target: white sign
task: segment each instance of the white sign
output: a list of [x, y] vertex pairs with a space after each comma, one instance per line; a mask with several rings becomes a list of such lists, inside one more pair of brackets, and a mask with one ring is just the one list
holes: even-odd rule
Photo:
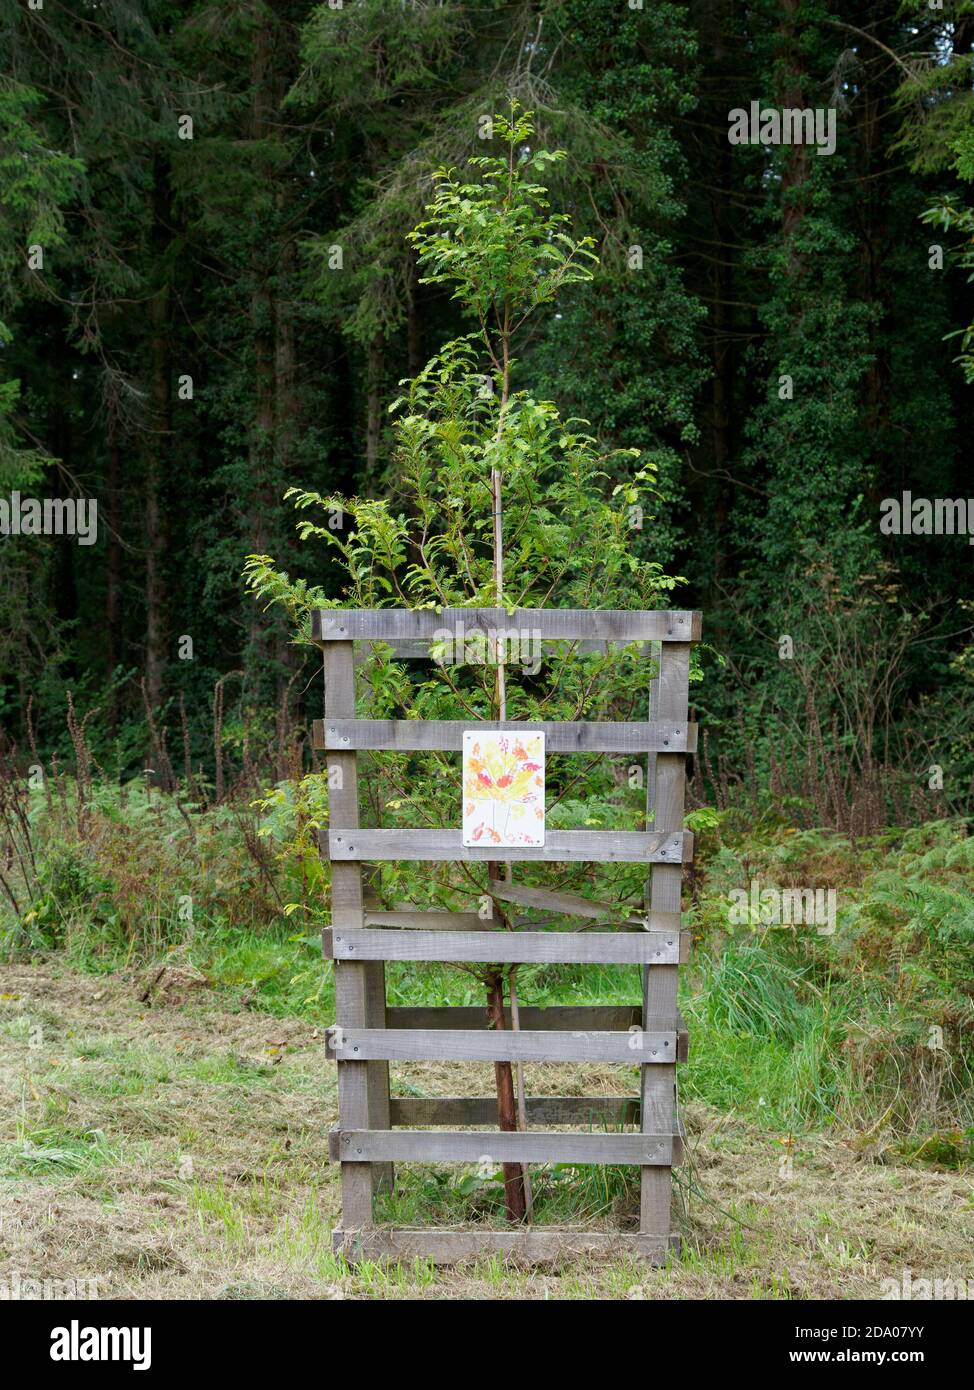
[[544, 759], [545, 737], [543, 732], [506, 732], [470, 730], [463, 734], [463, 797], [462, 842], [464, 846], [543, 846], [545, 841], [545, 776]]

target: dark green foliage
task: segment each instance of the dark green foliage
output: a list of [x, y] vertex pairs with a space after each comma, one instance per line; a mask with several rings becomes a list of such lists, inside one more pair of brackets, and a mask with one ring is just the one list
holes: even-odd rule
[[[2, 14], [5, 72], [0, 91], [0, 352], [0, 490], [98, 498], [99, 543], [81, 548], [68, 536], [0, 540], [0, 719], [16, 747], [73, 758], [63, 716], [70, 689], [98, 761], [126, 775], [163, 761], [214, 786], [222, 739], [223, 786], [257, 766], [277, 781], [309, 760], [305, 727], [317, 707], [314, 655], [291, 645], [286, 617], [254, 607], [239, 583], [247, 554], [272, 554], [290, 574], [300, 567], [284, 488], [380, 501], [399, 486], [387, 406], [433, 354], [471, 327], [447, 289], [426, 275], [406, 234], [431, 198], [434, 170], [498, 151], [488, 120], [514, 97], [535, 113], [537, 147], [567, 151], [543, 178], [600, 259], [592, 285], [565, 283], [519, 346], [510, 386], [589, 421], [599, 450], [638, 447], [658, 491], [629, 540], [635, 559], [688, 578], [683, 602], [705, 609], [711, 648], [698, 698], [710, 732], [710, 771], [701, 765], [697, 795], [709, 802], [741, 786], [806, 823], [823, 818], [852, 829], [962, 807], [972, 778], [971, 648], [964, 537], [881, 536], [877, 508], [886, 496], [966, 497], [971, 426], [969, 240], [971, 4], [903, 6], [708, 0], [628, 6], [623, 0], [476, 0], [471, 5], [352, 3], [113, 0], [97, 8], [68, 0], [37, 11], [9, 2]], [[836, 152], [727, 142], [729, 111], [755, 102], [836, 110]], [[872, 711], [865, 734], [835, 686], [838, 619], [875, 641], [855, 680]], [[308, 592], [336, 599], [340, 569], [323, 557]], [[894, 698], [884, 703], [869, 672], [895, 656]], [[831, 766], [862, 783], [816, 802], [814, 787], [832, 785]], [[929, 767], [946, 769], [942, 798], [927, 796]], [[44, 244], [44, 270], [27, 268], [27, 246]], [[944, 242], [945, 268], [930, 268], [933, 241]], [[796, 660], [779, 659], [780, 637], [792, 639]]]

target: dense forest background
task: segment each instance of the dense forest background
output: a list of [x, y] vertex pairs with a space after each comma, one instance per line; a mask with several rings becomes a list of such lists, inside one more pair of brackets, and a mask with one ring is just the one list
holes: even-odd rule
[[[14, 749], [69, 760], [80, 742], [112, 774], [193, 775], [217, 788], [249, 768], [279, 779], [310, 762], [305, 725], [320, 708], [317, 653], [293, 643], [284, 617], [260, 609], [240, 580], [247, 555], [261, 553], [337, 595], [337, 573], [296, 539], [285, 487], [396, 496], [387, 412], [398, 385], [463, 326], [446, 292], [422, 283], [405, 233], [421, 216], [435, 168], [490, 149], [488, 117], [515, 98], [534, 114], [538, 142], [569, 155], [552, 173], [552, 199], [597, 246], [602, 265], [593, 284], [568, 289], [516, 363], [516, 381], [590, 421], [601, 442], [641, 448], [659, 470], [659, 500], [632, 544], [685, 581], [673, 603], [703, 609], [706, 646], [694, 700], [709, 737], [693, 778], [697, 801], [724, 804], [742, 797], [850, 831], [964, 810], [974, 783], [973, 616], [968, 537], [882, 534], [879, 504], [887, 498], [972, 496], [970, 453], [974, 400], [959, 353], [974, 310], [969, 284], [973, 6], [831, 0], [524, 0], [175, 3], [171, 0], [3, 0], [0, 22], [0, 494], [97, 499], [98, 543], [81, 547], [74, 537], [0, 536], [0, 720]], [[728, 113], [751, 104], [836, 109], [837, 150], [729, 143]]]

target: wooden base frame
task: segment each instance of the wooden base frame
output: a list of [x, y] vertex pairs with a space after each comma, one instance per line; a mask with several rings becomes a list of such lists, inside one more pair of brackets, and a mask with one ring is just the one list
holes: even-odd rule
[[[671, 1231], [671, 1170], [682, 1158], [682, 1135], [676, 1104], [676, 1064], [687, 1059], [688, 1035], [677, 1010], [677, 972], [689, 949], [680, 921], [682, 871], [693, 855], [692, 835], [683, 830], [685, 757], [696, 748], [696, 727], [687, 721], [690, 647], [700, 634], [700, 614], [687, 612], [636, 613], [559, 610], [523, 611], [511, 618], [493, 609], [435, 613], [391, 610], [318, 612], [312, 624], [325, 664], [325, 719], [315, 722], [315, 743], [325, 752], [329, 775], [330, 824], [320, 846], [332, 870], [332, 927], [323, 934], [324, 955], [335, 962], [336, 1026], [328, 1032], [328, 1055], [338, 1066], [339, 1122], [329, 1140], [330, 1157], [341, 1165], [342, 1223], [333, 1236], [334, 1250], [349, 1260], [429, 1260], [439, 1264], [496, 1256], [534, 1265], [625, 1254], [658, 1265], [679, 1251], [679, 1236]], [[382, 641], [415, 655], [453, 623], [525, 628], [542, 641], [643, 642], [659, 653], [658, 674], [651, 683], [648, 720], [626, 724], [545, 725], [550, 752], [617, 751], [648, 757], [646, 831], [552, 833], [541, 853], [513, 850], [468, 853], [457, 831], [381, 831], [359, 827], [356, 749], [457, 748], [464, 723], [355, 720], [355, 641]], [[639, 1232], [566, 1231], [543, 1228], [395, 1230], [375, 1225], [373, 1195], [392, 1186], [395, 1162], [632, 1164], [641, 1168]], [[514, 904], [587, 919], [585, 932], [550, 930], [496, 932], [475, 913], [415, 912], [395, 904], [387, 910], [365, 902], [361, 865], [383, 859], [443, 860], [475, 858], [645, 862], [649, 873], [643, 910], [620, 919], [611, 906], [570, 895], [504, 883], [503, 891]], [[523, 961], [639, 964], [644, 978], [642, 1005], [521, 1008], [519, 1031], [488, 1029], [483, 1009], [388, 1008], [384, 974], [386, 960], [514, 963]], [[530, 1097], [527, 1102], [528, 1132], [499, 1132], [492, 1098], [419, 1098], [390, 1096], [389, 1062], [409, 1059], [552, 1062], [605, 1061], [640, 1066], [639, 1097]]]

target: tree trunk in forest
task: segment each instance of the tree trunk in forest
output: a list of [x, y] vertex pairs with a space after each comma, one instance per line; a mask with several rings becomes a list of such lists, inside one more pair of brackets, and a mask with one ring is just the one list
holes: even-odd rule
[[369, 346], [367, 364], [367, 413], [366, 436], [366, 478], [374, 481], [378, 463], [381, 432], [383, 396], [384, 340], [381, 335], [376, 334]]
[[[276, 416], [275, 403], [276, 370], [275, 365], [275, 303], [270, 281], [272, 264], [266, 239], [254, 238], [251, 253], [251, 296], [250, 311], [254, 358], [254, 412], [250, 449], [251, 479], [250, 506], [250, 532], [255, 553], [265, 553], [268, 547], [267, 519], [273, 500], [272, 480]], [[251, 138], [257, 144], [270, 138], [273, 111], [272, 80], [272, 48], [270, 23], [261, 6], [254, 6], [255, 19], [251, 65], [252, 108], [251, 113]], [[254, 158], [258, 168], [263, 167], [257, 153]]]
[[[51, 398], [48, 416], [48, 435], [54, 457], [72, 466], [73, 439], [71, 416], [73, 391], [71, 374], [66, 363], [61, 362], [56, 366], [57, 387]], [[54, 607], [58, 618], [66, 622], [74, 622], [78, 616], [78, 600], [75, 563], [75, 545], [68, 533], [62, 533], [54, 539], [55, 560], [53, 568]], [[70, 680], [76, 673], [75, 661], [71, 659], [66, 670]]]
[[[108, 680], [112, 680], [116, 667], [120, 664], [122, 652], [121, 614], [122, 610], [121, 483], [121, 460], [118, 434], [119, 428], [117, 408], [115, 402], [110, 402], [108, 432], [108, 499], [107, 560], [105, 626]], [[119, 714], [117, 689], [112, 684], [107, 714], [109, 736], [114, 738], [118, 729]]]
[[149, 302], [150, 421], [145, 443], [144, 508], [146, 536], [146, 691], [151, 708], [158, 708], [163, 698], [168, 636], [168, 597], [165, 572], [169, 549], [169, 517], [163, 490], [168, 477], [172, 422], [171, 418], [170, 297], [168, 254], [171, 240], [169, 174], [165, 155], [158, 151], [154, 160], [152, 249], [157, 283]]
[[[253, 359], [253, 411], [249, 434], [249, 486], [246, 497], [247, 515], [245, 521], [253, 553], [267, 554], [273, 543], [270, 523], [280, 499], [275, 467], [278, 447], [285, 447], [277, 435], [279, 417], [277, 397], [280, 346], [277, 323], [276, 282], [279, 273], [276, 219], [266, 215], [262, 227], [255, 221], [249, 251], [250, 293], [249, 313]], [[276, 136], [276, 117], [274, 54], [277, 38], [273, 14], [260, 2], [250, 6], [253, 25], [250, 71], [251, 100], [249, 137], [252, 143], [252, 163], [267, 191], [277, 171], [266, 147]], [[259, 700], [277, 699], [280, 693], [279, 638], [276, 627], [269, 630], [265, 615], [255, 605], [250, 624], [251, 670], [259, 680]]]
[[[283, 290], [277, 294], [274, 308], [275, 348], [275, 379], [274, 402], [275, 417], [274, 454], [274, 478], [287, 481], [294, 476], [293, 450], [295, 437], [300, 425], [296, 370], [293, 308], [295, 261], [294, 242], [289, 240], [281, 248], [279, 282]], [[278, 670], [276, 697], [279, 715], [281, 757], [285, 757], [295, 719], [299, 723], [303, 703], [300, 689], [296, 692], [293, 702], [288, 699], [289, 685], [302, 660], [300, 652], [290, 640], [286, 630], [279, 624], [276, 630], [276, 655]], [[282, 781], [289, 773], [283, 765], [278, 774]], [[279, 198], [279, 214], [284, 215], [283, 198]]]
[[[892, 369], [885, 326], [891, 309], [889, 283], [884, 273], [888, 253], [888, 188], [885, 180], [877, 177], [884, 163], [882, 137], [890, 117], [900, 74], [884, 61], [885, 55], [873, 56], [866, 81], [862, 82], [857, 112], [861, 138], [863, 180], [859, 197], [862, 227], [862, 298], [868, 303], [882, 306], [882, 320], [869, 323], [869, 356], [863, 383], [863, 421], [869, 445], [869, 466], [864, 482], [865, 496], [877, 513], [885, 490], [881, 475], [888, 472], [890, 434]], [[895, 32], [882, 36], [895, 44]]]
[[[714, 542], [713, 585], [719, 589], [727, 570], [727, 546], [725, 542], [732, 498], [732, 489], [728, 476], [731, 458], [731, 405], [733, 385], [733, 261], [731, 249], [736, 234], [731, 199], [733, 176], [733, 149], [727, 138], [725, 106], [720, 104], [712, 118], [713, 190], [710, 203], [716, 244], [713, 255], [712, 274], [713, 295], [711, 360], [713, 371], [711, 386], [711, 420], [712, 464], [716, 497]], [[716, 20], [711, 42], [714, 69], [723, 75], [729, 58], [725, 48], [726, 16], [722, 11], [712, 18]]]
[[[804, 259], [795, 247], [795, 235], [806, 214], [805, 190], [808, 179], [808, 147], [802, 143], [787, 145], [783, 166], [781, 189], [782, 229], [788, 243], [789, 272], [796, 280], [804, 271]], [[781, 0], [782, 21], [778, 30], [777, 52], [780, 66], [780, 74], [777, 104], [783, 108], [802, 108], [804, 104], [803, 86], [804, 64], [797, 28], [801, 0]]]
[[418, 268], [414, 254], [410, 251], [408, 260], [407, 275], [407, 353], [408, 375], [412, 378], [418, 376], [424, 366], [422, 334], [422, 322], [419, 304], [420, 290]]
[[[274, 451], [278, 476], [287, 478], [291, 473], [294, 438], [298, 424], [298, 404], [296, 396], [296, 380], [294, 326], [290, 302], [278, 295], [274, 317], [275, 343], [275, 413], [277, 417]], [[289, 242], [282, 249], [280, 263], [280, 280], [286, 288], [291, 286], [295, 260], [293, 243]]]

